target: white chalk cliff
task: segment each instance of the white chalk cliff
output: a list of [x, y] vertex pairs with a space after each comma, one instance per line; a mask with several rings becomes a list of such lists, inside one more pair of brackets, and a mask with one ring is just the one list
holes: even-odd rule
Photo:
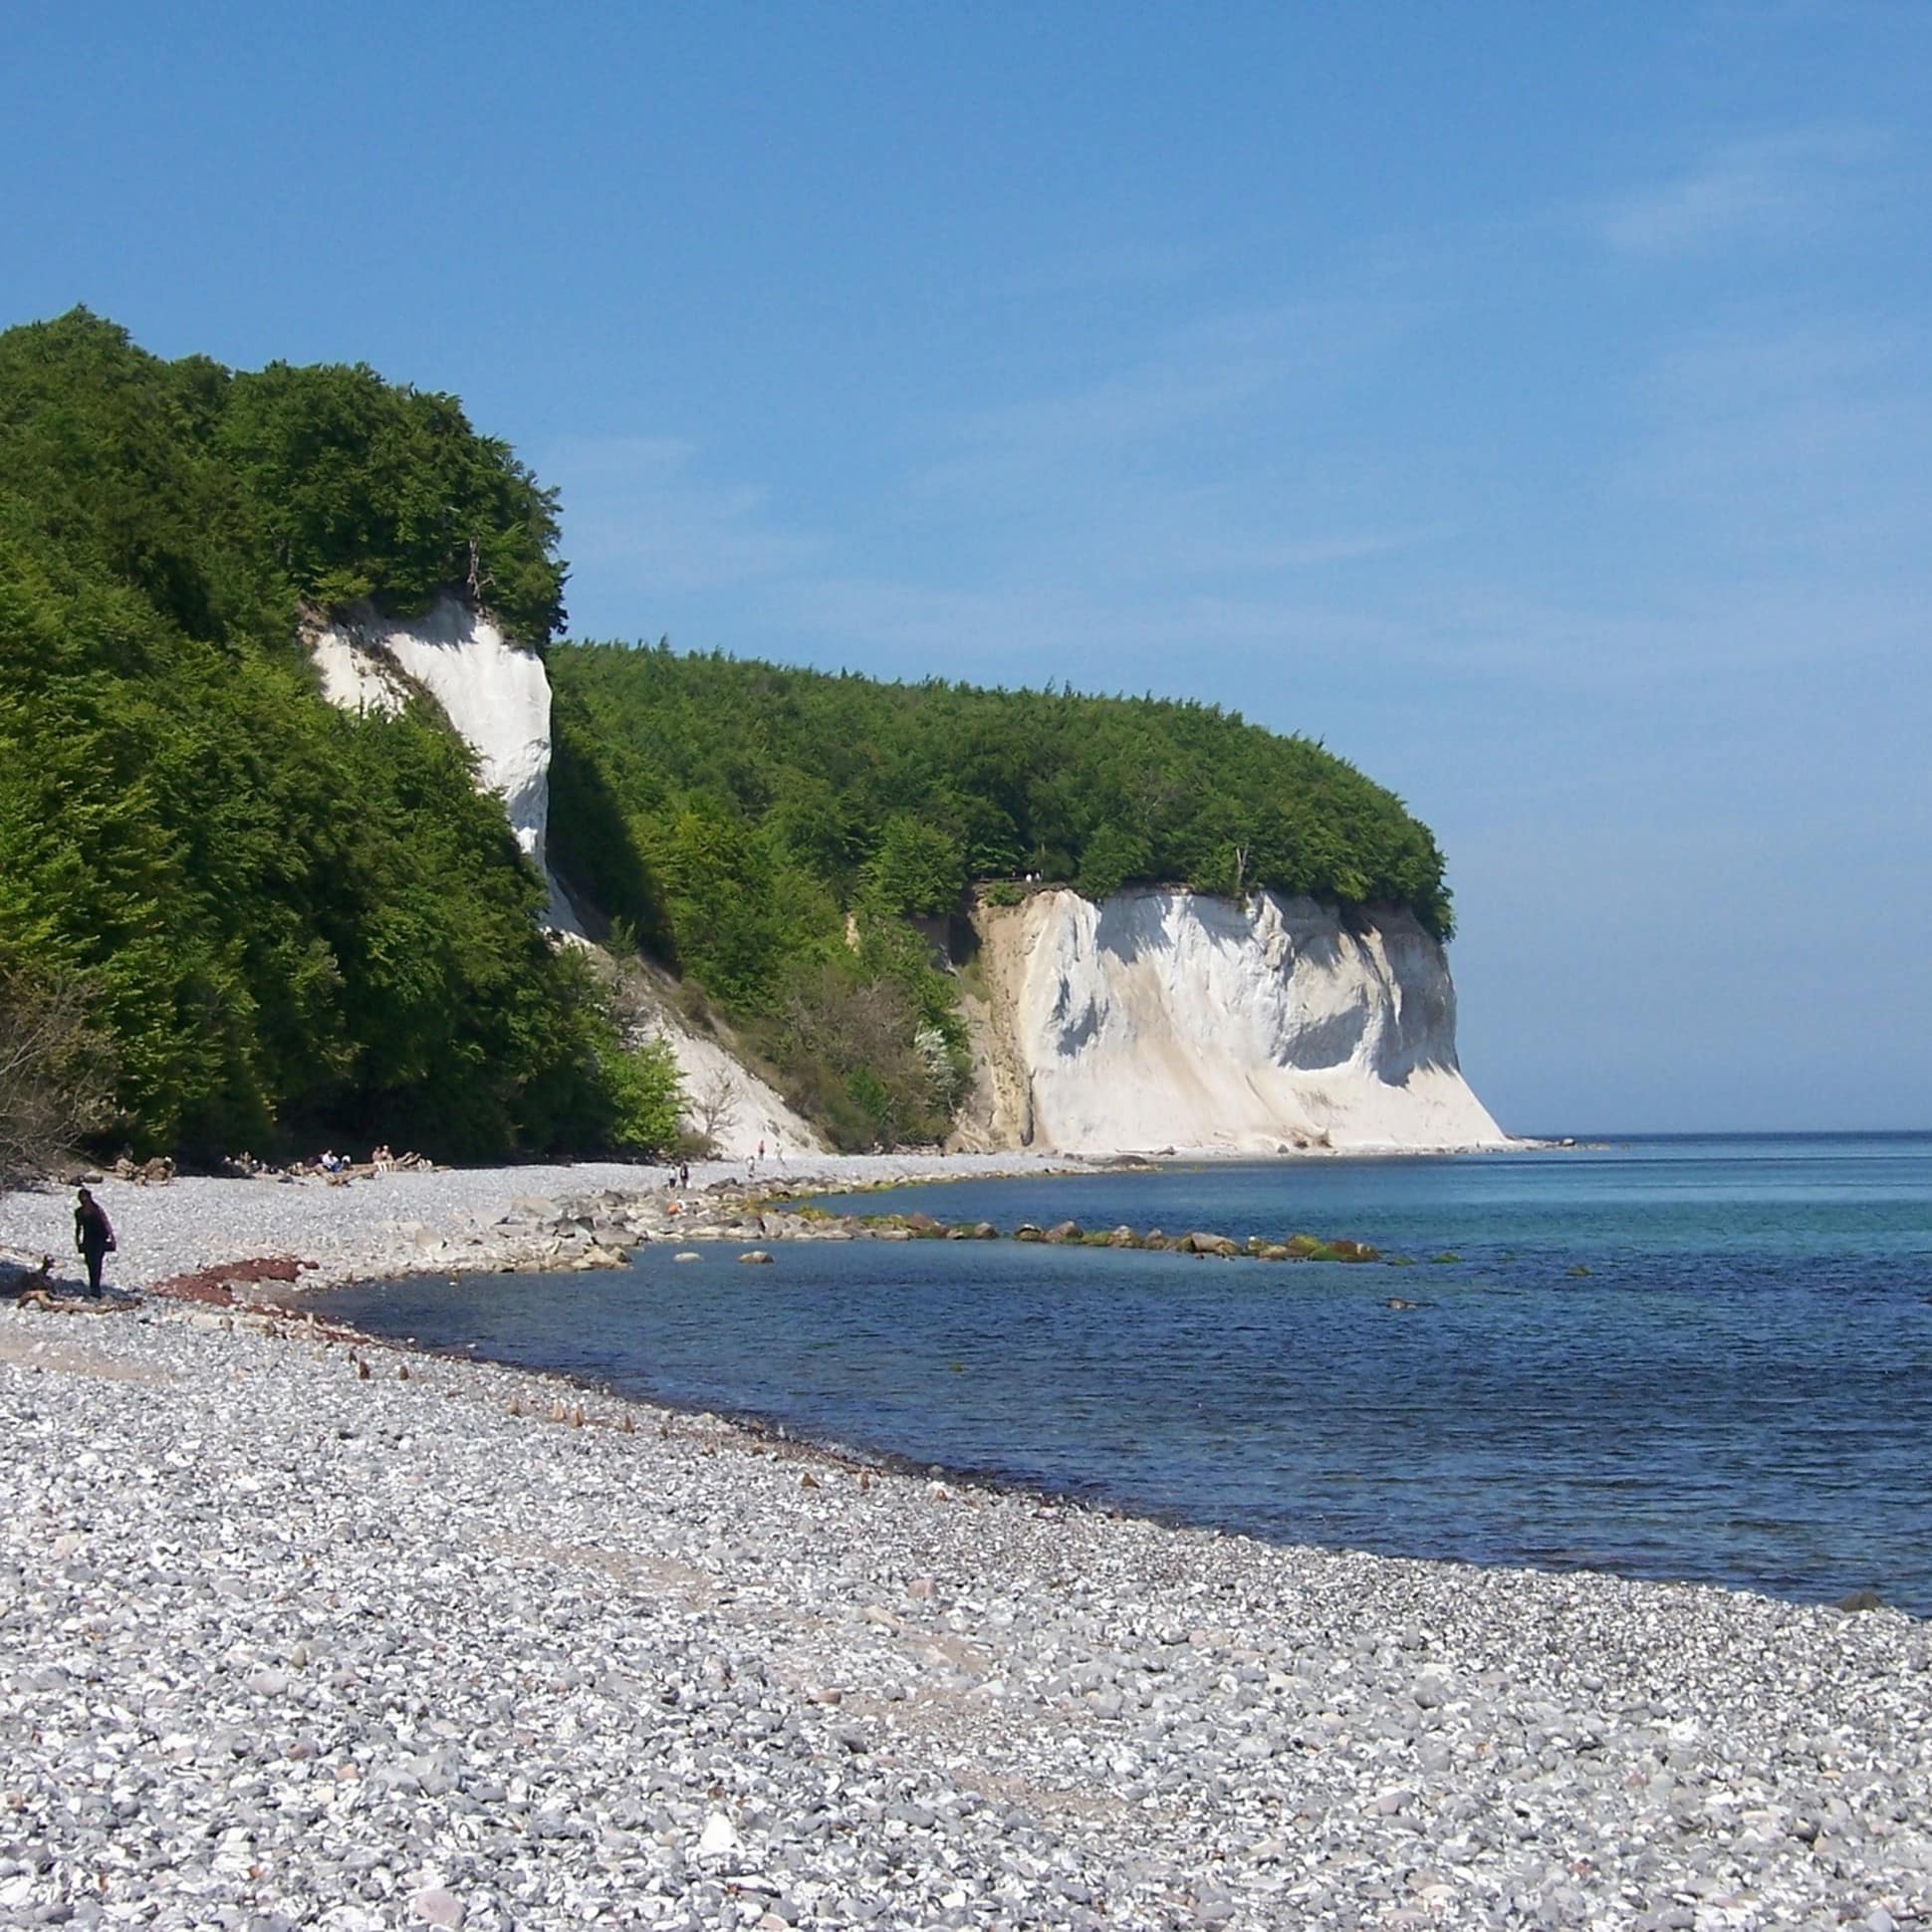
[[1509, 1141], [1460, 1075], [1455, 1048], [1455, 996], [1442, 946], [1405, 910], [1386, 907], [1352, 920], [1313, 900], [1260, 893], [1244, 904], [1173, 889], [1124, 892], [1096, 905], [1068, 890], [1047, 890], [1010, 909], [983, 904], [976, 917], [984, 998], [971, 1003], [982, 1076], [960, 1135], [963, 1143], [1085, 1153], [1178, 1150], [1272, 1152], [1312, 1145], [1358, 1151], [1503, 1146]]
[[419, 617], [387, 618], [364, 606], [338, 615], [312, 635], [310, 645], [326, 697], [344, 709], [398, 712], [418, 690], [433, 698], [477, 757], [479, 782], [502, 800], [512, 833], [550, 886], [546, 923], [556, 930], [581, 935], [579, 924], [547, 863], [546, 844], [551, 736], [551, 691], [540, 654], [506, 638], [495, 622], [453, 596], [443, 595]]

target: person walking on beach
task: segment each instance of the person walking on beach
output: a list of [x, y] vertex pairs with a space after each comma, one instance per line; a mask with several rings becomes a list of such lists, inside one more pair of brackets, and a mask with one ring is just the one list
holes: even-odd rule
[[90, 1297], [98, 1298], [102, 1293], [102, 1273], [105, 1256], [117, 1248], [117, 1241], [108, 1217], [86, 1186], [79, 1189], [74, 1217], [76, 1249], [82, 1254], [88, 1272]]

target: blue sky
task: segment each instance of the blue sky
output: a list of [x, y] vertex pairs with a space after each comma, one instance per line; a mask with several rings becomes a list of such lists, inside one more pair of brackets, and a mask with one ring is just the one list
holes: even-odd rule
[[1451, 861], [1465, 1070], [1506, 1125], [1523, 1130], [1926, 1126], [1932, 1107], [1932, 7], [1897, 5], [1011, 6], [126, 8], [15, 0], [0, 77], [0, 165], [9, 188], [0, 323], [92, 306], [161, 355], [368, 362], [391, 377], [451, 390], [563, 491], [574, 630], [888, 673], [1194, 695], [1319, 738], [1400, 793], [1435, 830]]

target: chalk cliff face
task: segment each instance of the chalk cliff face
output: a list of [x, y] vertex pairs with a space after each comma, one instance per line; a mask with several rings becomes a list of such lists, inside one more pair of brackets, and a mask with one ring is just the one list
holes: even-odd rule
[[689, 1129], [707, 1135], [720, 1158], [742, 1159], [763, 1149], [767, 1158], [781, 1162], [788, 1156], [824, 1152], [829, 1144], [771, 1086], [736, 1059], [723, 1045], [692, 1032], [667, 1012], [649, 1029], [669, 1045], [682, 1079], [686, 1101], [682, 1120]]
[[502, 799], [514, 837], [551, 884], [547, 924], [576, 935], [580, 927], [548, 867], [545, 850], [551, 747], [551, 694], [543, 661], [537, 653], [507, 640], [494, 622], [447, 595], [417, 618], [391, 619], [369, 612], [341, 614], [310, 641], [327, 698], [344, 708], [399, 711], [416, 689], [437, 701], [450, 723], [476, 754], [481, 784]]
[[1359, 1150], [1501, 1146], [1508, 1140], [1465, 1083], [1456, 1062], [1454, 992], [1442, 948], [1406, 911], [1389, 907], [1354, 922], [1312, 900], [1260, 894], [1244, 905], [1182, 891], [1128, 891], [1097, 906], [1064, 889], [1037, 893], [1016, 908], [981, 907], [977, 919], [985, 996], [972, 1011], [983, 1074], [961, 1137], [976, 1144], [1091, 1153], [1175, 1149], [1272, 1152], [1301, 1144]]
[[[497, 625], [454, 598], [444, 597], [419, 618], [389, 619], [369, 611], [343, 613], [309, 639], [326, 698], [346, 709], [397, 712], [418, 692], [431, 696], [476, 755], [479, 781], [502, 800], [512, 833], [551, 886], [545, 922], [551, 929], [582, 940], [582, 927], [546, 861], [552, 694], [541, 656], [506, 639]], [[686, 1087], [688, 1124], [708, 1132], [721, 1157], [745, 1157], [763, 1145], [771, 1158], [823, 1149], [823, 1139], [778, 1093], [716, 1043], [688, 1030], [667, 1008], [644, 1032], [660, 1034], [670, 1045]]]

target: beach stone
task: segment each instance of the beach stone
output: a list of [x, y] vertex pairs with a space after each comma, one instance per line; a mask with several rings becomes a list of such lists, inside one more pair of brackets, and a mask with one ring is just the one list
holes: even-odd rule
[[775, 1258], [768, 1250], [754, 1249], [741, 1254], [738, 1258], [740, 1265], [774, 1265]]
[[707, 1858], [725, 1858], [737, 1855], [742, 1849], [742, 1841], [731, 1821], [723, 1812], [712, 1811], [707, 1816], [696, 1844], [697, 1854]]

